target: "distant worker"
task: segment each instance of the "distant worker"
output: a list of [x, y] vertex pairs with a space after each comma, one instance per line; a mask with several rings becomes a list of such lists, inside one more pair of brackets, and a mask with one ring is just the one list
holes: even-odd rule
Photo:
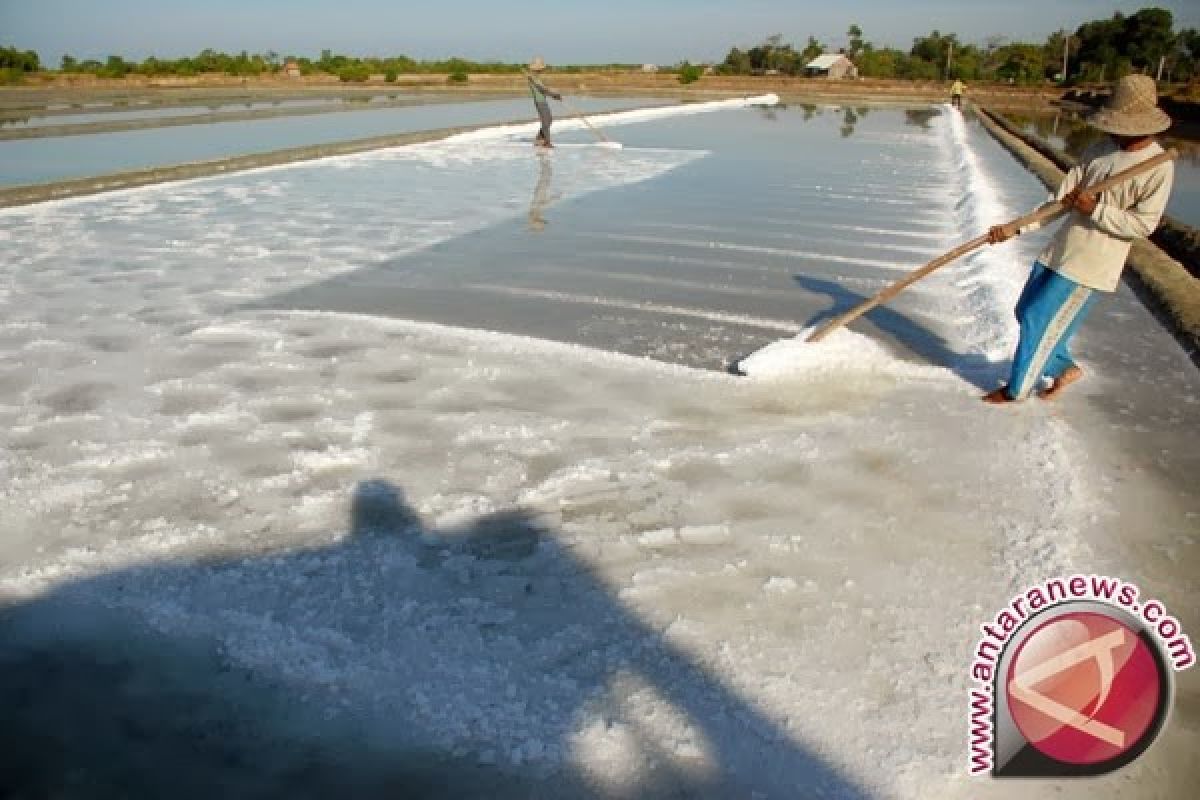
[[966, 88], [965, 84], [957, 78], [952, 85], [950, 90], [953, 106], [961, 109], [962, 105], [962, 98]]
[[[1147, 236], [1155, 230], [1165, 210], [1173, 182], [1173, 164], [1169, 161], [1096, 195], [1081, 189], [1165, 151], [1152, 136], [1169, 128], [1172, 120], [1157, 105], [1156, 83], [1150, 76], [1132, 75], [1121, 78], [1107, 104], [1087, 119], [1092, 126], [1110, 135], [1089, 148], [1061, 184], [1054, 198], [1072, 209], [1052, 240], [1037, 259], [1014, 309], [1021, 331], [1008, 383], [982, 397], [986, 403], [1001, 404], [1025, 399], [1047, 378], [1050, 386], [1038, 396], [1050, 400], [1084, 375], [1072, 359], [1067, 344], [1091, 306], [1096, 291], [1115, 291], [1133, 240]], [[1036, 223], [1019, 231], [1008, 225], [993, 226], [988, 233], [989, 243], [996, 244], [1037, 227]]]
[[553, 147], [550, 138], [550, 129], [553, 119], [547, 100], [548, 96], [562, 102], [562, 96], [545, 86], [535, 75], [545, 70], [546, 66], [544, 60], [540, 57], [535, 57], [529, 65], [529, 72], [525, 73], [540, 121], [540, 129], [534, 141], [534, 145], [548, 148]]

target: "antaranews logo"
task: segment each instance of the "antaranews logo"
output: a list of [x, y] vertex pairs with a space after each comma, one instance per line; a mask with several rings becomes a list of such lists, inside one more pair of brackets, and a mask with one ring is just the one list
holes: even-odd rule
[[1192, 645], [1179, 623], [1158, 600], [1139, 601], [1140, 591], [1135, 585], [1107, 576], [1075, 575], [1030, 587], [981, 627], [982, 634], [972, 659], [968, 709], [968, 767], [970, 774], [1003, 777], [1055, 777], [1104, 775], [1133, 761], [1149, 747], [1165, 725], [1173, 696], [1173, 672], [1189, 668], [1196, 662]]

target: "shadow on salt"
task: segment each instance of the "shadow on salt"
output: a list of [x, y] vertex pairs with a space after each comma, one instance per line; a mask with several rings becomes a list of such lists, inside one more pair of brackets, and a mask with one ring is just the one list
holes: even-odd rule
[[348, 535], [316, 547], [247, 557], [146, 564], [77, 580], [0, 611], [0, 701], [5, 707], [0, 782], [19, 796], [67, 796], [83, 785], [87, 796], [258, 797], [326, 797], [338, 792], [361, 798], [525, 798], [537, 796], [655, 798], [807, 795], [855, 800], [869, 795], [850, 778], [805, 745], [798, 732], [812, 721], [781, 719], [738, 692], [726, 677], [628, 608], [601, 576], [534, 512], [516, 509], [457, 521], [446, 528], [425, 526], [398, 486], [379, 478], [356, 484]]

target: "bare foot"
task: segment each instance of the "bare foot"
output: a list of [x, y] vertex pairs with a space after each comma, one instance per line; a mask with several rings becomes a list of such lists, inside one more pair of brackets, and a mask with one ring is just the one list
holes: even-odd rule
[[1056, 398], [1066, 387], [1079, 380], [1084, 376], [1082, 369], [1074, 365], [1065, 369], [1061, 375], [1053, 381], [1050, 387], [1038, 394], [1040, 398], [1046, 400], [1051, 400]]
[[990, 404], [1007, 404], [1017, 402], [1007, 394], [1007, 387], [1000, 387], [986, 394], [982, 398], [983, 402]]

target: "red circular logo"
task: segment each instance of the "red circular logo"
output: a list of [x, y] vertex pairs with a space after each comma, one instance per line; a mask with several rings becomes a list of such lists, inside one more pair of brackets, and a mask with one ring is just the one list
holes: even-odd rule
[[1137, 746], [1157, 719], [1165, 690], [1155, 656], [1140, 635], [1116, 619], [1101, 613], [1083, 611], [1064, 614], [1044, 623], [1022, 642], [1009, 667], [1005, 685], [1011, 718], [1028, 743], [1052, 759], [1068, 764], [1091, 765], [1117, 758]]

